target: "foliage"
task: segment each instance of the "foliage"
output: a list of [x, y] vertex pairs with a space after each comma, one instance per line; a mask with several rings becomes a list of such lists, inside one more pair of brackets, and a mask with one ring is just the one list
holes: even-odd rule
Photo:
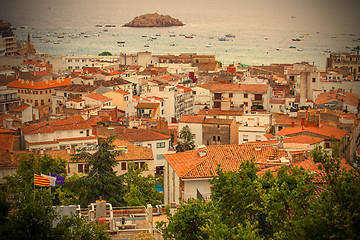
[[162, 229], [164, 239], [181, 239], [183, 240], [208, 239], [209, 235], [205, 231], [201, 230], [209, 223], [209, 212], [211, 215], [211, 208], [210, 203], [206, 203], [203, 201], [197, 201], [190, 199], [187, 203], [181, 202], [180, 210], [179, 208], [176, 214], [172, 215], [168, 207], [167, 206], [166, 212], [169, 224], [166, 226], [164, 222], [159, 223], [156, 227]]
[[[211, 201], [207, 203], [190, 200], [188, 204], [182, 203], [181, 208], [176, 214], [168, 216], [169, 222], [167, 226], [164, 222], [157, 225], [164, 233], [165, 239], [357, 239], [360, 235], [359, 225], [360, 221], [360, 173], [354, 170], [348, 171], [342, 168], [336, 151], [331, 155], [317, 147], [311, 154], [314, 162], [318, 164], [321, 175], [316, 175], [312, 172], [305, 171], [303, 168], [283, 166], [274, 174], [269, 171], [259, 177], [257, 166], [251, 161], [244, 161], [237, 172], [226, 172], [219, 167], [211, 180]], [[319, 187], [319, 182], [324, 184]]]
[[194, 141], [192, 133], [188, 125], [185, 125], [180, 132], [177, 144], [177, 151], [180, 152], [186, 151], [194, 149], [195, 145], [194, 146]]
[[113, 205], [118, 205], [122, 203], [124, 192], [123, 176], [116, 176], [114, 169], [117, 164], [116, 158], [121, 152], [114, 150], [114, 146], [112, 144], [114, 138], [105, 138], [103, 139], [99, 139], [99, 143], [97, 147], [97, 151], [94, 153], [90, 153], [85, 150], [81, 150], [77, 153], [73, 155], [72, 160], [77, 161], [85, 161], [89, 166], [89, 172], [87, 176], [84, 176], [71, 183], [74, 189], [85, 189], [80, 194], [79, 198], [81, 205], [86, 205], [99, 199], [104, 199]]
[[68, 240], [66, 239], [81, 240], [85, 239], [88, 240], [109, 240], [111, 239], [110, 235], [106, 231], [104, 225], [99, 225], [94, 222], [88, 221], [85, 218], [74, 215], [70, 217], [66, 216], [62, 218], [60, 222], [56, 227], [55, 232], [59, 235], [61, 239]]
[[108, 52], [109, 51], [106, 51], [102, 52], [98, 55], [101, 56], [112, 56], [112, 53]]
[[154, 206], [162, 203], [163, 194], [155, 190], [155, 186], [156, 180], [152, 175], [143, 176], [143, 172], [148, 170], [146, 163], [142, 168], [138, 168], [134, 163], [128, 163], [128, 170], [124, 177], [125, 182], [127, 186], [126, 194], [124, 198], [127, 205], [130, 206], [146, 206], [147, 204], [151, 204]]

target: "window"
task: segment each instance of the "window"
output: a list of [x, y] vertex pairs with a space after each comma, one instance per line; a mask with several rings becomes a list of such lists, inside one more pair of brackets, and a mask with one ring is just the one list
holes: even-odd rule
[[79, 173], [83, 173], [84, 168], [83, 165], [84, 164], [78, 164], [78, 171]]
[[150, 143], [146, 145], [148, 145], [148, 148], [152, 148], [152, 144]]
[[243, 135], [243, 141], [248, 141], [248, 135]]
[[330, 148], [330, 143], [326, 142], [328, 143], [325, 143], [325, 148]]
[[217, 125], [217, 128], [220, 128], [220, 125]]
[[229, 93], [229, 97], [232, 98], [233, 97], [233, 93]]
[[80, 67], [79, 66], [75, 66], [75, 69], [80, 69]]
[[126, 162], [121, 162], [121, 170], [127, 170], [127, 166]]
[[41, 96], [43, 93], [43, 91], [40, 91]]
[[213, 141], [216, 141], [216, 136], [213, 136]]
[[86, 62], [86, 59], [82, 59], [82, 62]]
[[246, 93], [244, 93], [244, 98], [248, 98], [248, 94]]
[[156, 157], [157, 160], [165, 159], [166, 158], [162, 155], [164, 154], [157, 154]]
[[165, 142], [160, 142], [156, 144], [157, 148], [165, 148]]
[[72, 68], [72, 66], [68, 66], [68, 69], [71, 70]]
[[68, 59], [68, 62], [72, 62], [72, 59]]
[[219, 142], [221, 140], [220, 136], [218, 136], [217, 139]]
[[248, 102], [244, 102], [244, 106], [247, 107], [248, 107]]
[[260, 100], [261, 102], [262, 98], [262, 94], [255, 94], [255, 100]]
[[79, 62], [79, 59], [75, 59], [75, 62]]
[[312, 82], [315, 83], [316, 82], [316, 78], [312, 78]]

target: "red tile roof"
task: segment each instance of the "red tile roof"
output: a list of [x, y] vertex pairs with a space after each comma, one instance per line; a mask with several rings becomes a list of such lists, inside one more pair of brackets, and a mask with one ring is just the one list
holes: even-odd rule
[[285, 114], [273, 114], [273, 117], [276, 123], [276, 125], [288, 125], [290, 126], [294, 121], [295, 126], [300, 126], [301, 124], [301, 119], [297, 118], [290, 117], [289, 115]]
[[312, 145], [323, 141], [326, 139], [322, 138], [316, 137], [305, 135], [297, 135], [299, 136], [295, 136], [288, 138], [283, 139], [283, 142], [286, 143], [293, 143], [308, 144]]
[[186, 92], [192, 92], [192, 89], [178, 85], [177, 84], [176, 88], [181, 89], [185, 90], [183, 91]]
[[179, 122], [192, 123], [202, 123], [204, 121], [205, 117], [206, 116], [201, 116], [187, 115], [183, 115], [179, 120]]
[[158, 108], [160, 104], [158, 103], [151, 103], [145, 102], [141, 102], [137, 104], [136, 108], [139, 109], [154, 109]]
[[50, 122], [45, 121], [37, 123], [32, 124], [28, 126], [23, 127], [22, 129], [24, 133], [25, 134], [26, 134], [49, 133], [57, 131], [73, 130], [78, 129], [91, 129], [91, 125], [85, 120], [80, 116], [72, 116], [71, 118], [63, 119]]
[[197, 150], [193, 150], [184, 152], [164, 155], [166, 159], [180, 178], [208, 178], [212, 177], [211, 173], [215, 173], [219, 163], [224, 171], [237, 171], [241, 163], [242, 162], [254, 158], [255, 163], [260, 163], [269, 164], [268, 161], [270, 155], [276, 156], [276, 159], [287, 156], [285, 151], [279, 151], [272, 146], [265, 146], [261, 143], [255, 143], [253, 144], [231, 145], [219, 145], [207, 146], [207, 152], [205, 156], [200, 157]]
[[157, 140], [168, 140], [172, 137], [171, 136], [157, 132], [146, 129], [124, 129], [118, 136], [119, 139], [124, 140], [131, 142], [154, 141]]
[[147, 147], [143, 147], [137, 146], [127, 141], [116, 139], [115, 138], [113, 145], [118, 146], [126, 146], [127, 148], [127, 153], [123, 153], [119, 155], [116, 159], [117, 161], [121, 161], [144, 160], [153, 160], [154, 158], [153, 156], [152, 149]]
[[65, 78], [67, 79], [60, 79], [47, 81], [39, 82], [26, 81], [18, 80], [11, 83], [7, 85], [9, 89], [10, 88], [14, 88], [31, 89], [49, 89], [66, 86], [71, 85], [71, 79], [69, 78]]
[[123, 89], [119, 89], [115, 91], [115, 92], [125, 95], [130, 94], [130, 92], [122, 90]]
[[315, 101], [315, 105], [319, 105], [324, 104], [330, 102], [336, 101], [340, 101], [344, 102], [344, 104], [355, 106], [357, 107], [359, 103], [359, 95], [355, 94], [356, 93], [344, 92], [340, 89], [337, 90], [333, 91], [331, 91], [319, 94], [316, 100]]
[[85, 100], [81, 98], [78, 98], [74, 99], [66, 100], [66, 102], [81, 102], [85, 101]]
[[94, 93], [86, 95], [86, 97], [102, 102], [104, 102], [112, 100], [111, 98], [107, 97], [97, 93]]
[[0, 134], [0, 151], [13, 151], [13, 150], [15, 135], [5, 134]]
[[7, 111], [12, 112], [21, 112], [28, 108], [29, 106], [30, 108], [30, 105], [26, 103], [22, 103], [22, 104], [21, 106], [12, 108]]
[[275, 135], [278, 136], [283, 136], [295, 134], [299, 133], [303, 133], [307, 132], [320, 135], [329, 138], [333, 137], [338, 140], [340, 140], [340, 139], [348, 134], [348, 131], [343, 130], [323, 125], [320, 127], [311, 127], [313, 126], [307, 127], [300, 126], [294, 127], [284, 128]]
[[272, 98], [274, 99], [270, 99], [269, 103], [272, 104], [285, 104], [285, 99], [276, 99]]
[[228, 91], [234, 92], [238, 91], [243, 92], [247, 92], [264, 93], [268, 91], [269, 85], [261, 84], [232, 84], [214, 83], [207, 83], [197, 86], [203, 88], [208, 89], [211, 91], [217, 92]]
[[4, 119], [9, 118], [15, 121], [21, 122], [21, 119], [17, 118], [10, 114], [6, 114], [4, 115], [0, 115], [0, 121], [2, 122]]
[[200, 109], [198, 113], [198, 115], [228, 115], [241, 116], [243, 115], [243, 111], [229, 110], [225, 110], [209, 109]]

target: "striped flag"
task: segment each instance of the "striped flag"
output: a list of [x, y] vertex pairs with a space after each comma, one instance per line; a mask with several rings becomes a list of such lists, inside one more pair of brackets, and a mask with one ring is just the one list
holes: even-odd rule
[[41, 186], [50, 186], [50, 178], [42, 176], [35, 174], [34, 175], [34, 185]]
[[50, 175], [41, 174], [41, 176], [45, 177], [50, 179], [50, 186], [54, 186], [55, 188], [56, 182], [56, 177], [48, 176]]

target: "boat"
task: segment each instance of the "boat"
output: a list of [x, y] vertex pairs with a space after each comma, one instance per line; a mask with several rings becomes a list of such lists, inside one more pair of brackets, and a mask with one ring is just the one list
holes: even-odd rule
[[148, 35], [144, 34], [146, 35], [142, 35], [142, 37], [148, 37]]
[[230, 38], [235, 38], [235, 35], [231, 34], [226, 34], [225, 37]]
[[177, 35], [173, 34], [170, 34], [169, 37], [175, 37]]
[[186, 35], [185, 38], [192, 38], [194, 37], [190, 35]]
[[222, 37], [217, 39], [220, 41], [229, 41], [229, 39]]
[[288, 48], [297, 48], [295, 46], [291, 46]]
[[154, 40], [155, 39], [156, 39], [158, 38], [154, 36], [150, 36], [150, 38]]
[[88, 38], [90, 36], [88, 35], [84, 35], [85, 38]]
[[185, 34], [179, 34], [179, 36], [185, 36]]
[[303, 33], [299, 35], [305, 36], [310, 34], [307, 33]]
[[160, 34], [156, 34], [156, 36], [162, 36]]
[[175, 43], [170, 43], [170, 46], [175, 46]]
[[149, 45], [148, 44], [144, 44], [144, 47], [149, 47]]
[[297, 38], [292, 38], [292, 41], [301, 41], [301, 39]]
[[326, 53], [331, 53], [331, 50], [327, 49], [322, 52]]
[[278, 51], [282, 50], [280, 48], [276, 48], [277, 52]]
[[60, 38], [64, 38], [64, 36], [63, 35], [59, 35], [56, 37]]
[[304, 50], [300, 48], [298, 49], [296, 50], [298, 51], [302, 51]]
[[94, 26], [96, 27], [102, 27], [102, 25], [98, 24], [96, 25]]
[[210, 44], [206, 45], [206, 47], [210, 47], [213, 46], [209, 43]]
[[268, 40], [268, 37], [263, 38], [266, 40]]
[[125, 41], [117, 41], [118, 44], [125, 44]]

